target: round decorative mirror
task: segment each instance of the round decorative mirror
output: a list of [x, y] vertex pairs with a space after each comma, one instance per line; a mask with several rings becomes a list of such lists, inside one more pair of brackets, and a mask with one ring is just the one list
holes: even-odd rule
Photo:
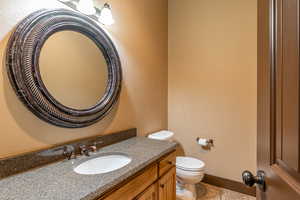
[[10, 81], [17, 95], [24, 104], [36, 115], [43, 120], [58, 126], [73, 128], [85, 127], [94, 123], [106, 116], [116, 102], [120, 94], [122, 73], [121, 72], [121, 66], [118, 54], [114, 45], [109, 37], [95, 21], [79, 13], [70, 10], [62, 9], [54, 10], [41, 10], [32, 14], [25, 19], [17, 26], [10, 39], [7, 50], [6, 64]]
[[49, 93], [54, 99], [67, 107], [78, 109], [84, 109], [89, 108], [97, 104], [97, 102], [105, 95], [108, 78], [107, 64], [104, 56], [95, 43], [83, 34], [73, 31], [60, 31], [50, 36], [45, 42], [41, 50], [39, 61], [40, 72], [42, 81]]

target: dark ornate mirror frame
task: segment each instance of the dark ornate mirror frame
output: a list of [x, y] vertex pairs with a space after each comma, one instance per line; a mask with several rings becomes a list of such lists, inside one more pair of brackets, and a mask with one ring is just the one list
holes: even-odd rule
[[[121, 65], [118, 53], [113, 43], [110, 38], [100, 26], [97, 22], [77, 12], [65, 9], [57, 9], [53, 10], [40, 10], [31, 14], [18, 24], [10, 38], [7, 49], [6, 56], [6, 63], [9, 79], [18, 97], [26, 106], [32, 112], [41, 119], [47, 122], [61, 127], [74, 128], [86, 127], [98, 121], [107, 115], [117, 101], [120, 93], [122, 76]], [[108, 81], [105, 94], [98, 102], [97, 104], [89, 108], [80, 110], [67, 107], [59, 102], [49, 93], [42, 80], [39, 68], [39, 56], [44, 43], [52, 34], [64, 30], [76, 31], [83, 34], [91, 39], [96, 44], [103, 54], [106, 60], [108, 67]], [[72, 72], [69, 73], [68, 76], [72, 76]]]

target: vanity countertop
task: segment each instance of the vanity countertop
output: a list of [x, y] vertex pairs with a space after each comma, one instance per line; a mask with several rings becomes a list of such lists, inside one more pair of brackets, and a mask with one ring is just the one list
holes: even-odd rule
[[[142, 137], [136, 137], [105, 147], [101, 149], [90, 157], [83, 156], [71, 161], [66, 160], [45, 166], [26, 172], [5, 178], [0, 181], [0, 199], [3, 200], [93, 200], [100, 196], [110, 189], [133, 175], [165, 154], [170, 152], [175, 149], [176, 143], [164, 141], [153, 140]], [[131, 157], [132, 159], [131, 163], [120, 169], [109, 173], [96, 175], [80, 175], [74, 172], [72, 169], [82, 162], [103, 153], [124, 153]]]

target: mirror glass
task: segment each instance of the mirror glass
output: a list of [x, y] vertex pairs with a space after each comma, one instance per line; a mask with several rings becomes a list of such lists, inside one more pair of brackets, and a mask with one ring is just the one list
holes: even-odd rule
[[39, 60], [39, 65], [42, 81], [49, 92], [57, 101], [65, 106], [75, 109], [87, 109], [97, 104], [105, 93], [108, 80], [108, 67], [104, 56], [101, 51], [91, 39], [81, 33], [74, 31], [61, 31], [55, 33], [48, 38], [42, 47]]

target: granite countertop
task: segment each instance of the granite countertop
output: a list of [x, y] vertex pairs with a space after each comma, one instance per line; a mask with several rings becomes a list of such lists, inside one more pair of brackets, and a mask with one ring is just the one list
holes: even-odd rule
[[[9, 177], [0, 180], [0, 199], [3, 200], [92, 200], [100, 196], [110, 189], [150, 164], [165, 154], [170, 152], [175, 149], [176, 143], [164, 141], [153, 140], [142, 137], [135, 137], [130, 139], [105, 147], [89, 157], [82, 156], [74, 160], [66, 160], [52, 164], [26, 172]], [[104, 153], [110, 153], [112, 152], [126, 154], [132, 159], [131, 163], [120, 169], [109, 173], [96, 175], [79, 175], [73, 171], [74, 167], [86, 160], [96, 157]]]

